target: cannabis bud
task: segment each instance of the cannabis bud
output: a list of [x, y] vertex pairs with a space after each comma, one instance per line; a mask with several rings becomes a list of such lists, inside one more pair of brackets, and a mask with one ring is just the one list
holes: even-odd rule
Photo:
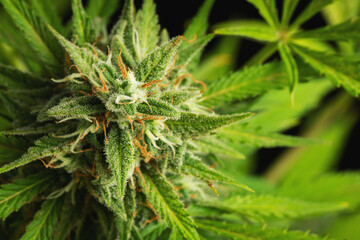
[[[211, 133], [218, 128], [250, 117], [252, 113], [228, 115], [217, 115], [198, 101], [207, 87], [204, 83], [194, 78], [191, 72], [195, 70], [201, 51], [213, 36], [202, 33], [190, 40], [182, 35], [169, 40], [165, 29], [160, 34], [154, 5], [151, 0], [144, 1], [143, 9], [135, 14], [132, 0], [126, 0], [121, 18], [109, 34], [99, 25], [93, 24], [79, 0], [73, 0], [73, 40], [69, 41], [52, 27], [43, 23], [36, 15], [28, 17], [37, 22], [42, 34], [46, 36], [47, 42], [37, 41], [35, 33], [29, 30], [28, 34], [45, 65], [45, 72], [39, 77], [2, 66], [17, 83], [8, 86], [9, 91], [30, 91], [36, 100], [30, 102], [24, 97], [11, 98], [3, 93], [1, 97], [15, 117], [14, 129], [2, 132], [7, 135], [22, 135], [37, 139], [24, 155], [0, 168], [1, 174], [35, 161], [33, 168], [22, 182], [30, 187], [21, 193], [22, 197], [18, 202], [11, 204], [11, 198], [6, 199], [9, 205], [0, 209], [1, 218], [5, 218], [14, 210], [18, 210], [25, 202], [30, 201], [40, 192], [47, 197], [40, 210], [27, 228], [24, 238], [37, 235], [42, 239], [53, 239], [52, 236], [66, 236], [72, 229], [62, 215], [61, 209], [76, 216], [82, 204], [90, 215], [93, 210], [103, 217], [109, 228], [117, 229], [120, 239], [136, 238], [138, 227], [154, 219], [163, 219], [171, 229], [187, 239], [199, 239], [194, 222], [185, 208], [173, 186], [171, 181], [184, 175], [191, 175], [206, 180], [212, 188], [212, 181], [218, 181], [232, 183], [246, 188], [209, 167], [200, 158], [196, 139]], [[3, 0], [7, 9], [14, 10], [19, 9], [32, 13], [24, 2], [19, 5]], [[46, 222], [46, 229], [36, 233], [39, 222]], [[53, 231], [60, 217], [60, 231]], [[20, 110], [23, 117], [17, 117]], [[9, 195], [13, 191], [10, 184]]]

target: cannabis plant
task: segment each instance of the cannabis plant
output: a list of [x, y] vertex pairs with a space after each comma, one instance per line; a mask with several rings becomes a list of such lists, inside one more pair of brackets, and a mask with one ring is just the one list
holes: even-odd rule
[[[291, 231], [265, 226], [263, 222], [282, 221], [330, 214], [335, 215], [349, 209], [356, 209], [360, 201], [352, 194], [328, 200], [311, 198], [306, 199], [306, 183], [297, 185], [304, 194], [303, 198], [290, 189], [294, 182], [286, 181], [288, 187], [271, 187], [260, 180], [244, 176], [244, 157], [250, 157], [258, 147], [312, 145], [326, 145], [323, 140], [286, 136], [280, 132], [292, 127], [306, 112], [315, 107], [324, 95], [333, 89], [321, 76], [293, 57], [293, 50], [330, 80], [342, 76], [341, 84], [355, 95], [359, 93], [358, 80], [349, 79], [348, 75], [340, 75], [330, 67], [326, 68], [317, 61], [310, 61], [299, 47], [288, 46], [288, 37], [275, 38], [284, 62], [275, 61], [250, 67], [231, 73], [231, 56], [233, 41], [225, 38], [216, 51], [202, 61], [201, 55], [206, 45], [214, 38], [214, 34], [207, 34], [207, 20], [214, 0], [206, 0], [183, 34], [171, 38], [166, 30], [159, 26], [154, 1], [144, 0], [141, 9], [136, 10], [132, 0], [124, 0], [121, 15], [115, 24], [111, 24], [111, 17], [119, 5], [119, 1], [89, 0], [85, 8], [81, 0], [71, 0], [72, 20], [64, 25], [60, 16], [69, 8], [67, 1], [0, 0], [5, 10], [0, 16], [7, 26], [1, 33], [0, 76], [1, 124], [0, 147], [2, 183], [0, 194], [1, 237], [5, 239], [251, 239], [321, 239], [316, 235], [298, 231]], [[249, 1], [255, 4], [272, 27], [278, 27], [277, 22], [269, 21], [276, 15], [274, 1]], [[333, 177], [333, 182], [352, 183], [352, 192], [360, 190], [358, 176]], [[310, 5], [305, 21], [332, 1], [313, 0]], [[316, 78], [313, 82], [299, 84], [292, 108], [288, 105], [290, 97], [286, 89], [289, 84], [292, 94], [298, 82]], [[352, 32], [358, 25], [356, 21], [345, 24], [343, 31]], [[344, 105], [352, 101], [346, 94], [341, 98]], [[298, 1], [283, 1], [294, 9]], [[319, 32], [333, 32], [340, 27], [336, 26]], [[320, 179], [313, 189], [322, 188]], [[271, 178], [277, 180], [282, 177], [277, 175]], [[340, 103], [337, 110], [345, 109]], [[302, 37], [306, 34], [297, 30]], [[332, 196], [329, 190], [325, 196]]]

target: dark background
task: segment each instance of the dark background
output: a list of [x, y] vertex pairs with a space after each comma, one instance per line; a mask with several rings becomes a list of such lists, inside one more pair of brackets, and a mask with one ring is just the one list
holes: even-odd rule
[[[157, 7], [157, 12], [159, 16], [160, 25], [168, 30], [170, 36], [174, 36], [181, 35], [184, 31], [186, 25], [195, 14], [203, 2], [203, 0], [183, 0], [179, 1], [169, 0], [155, 0]], [[245, 0], [216, 0], [210, 15], [210, 29], [215, 24], [223, 21], [241, 19], [261, 19], [256, 8], [254, 7]], [[360, 169], [360, 120], [351, 132], [342, 155], [341, 160], [338, 165], [338, 170]], [[255, 173], [259, 174], [265, 171], [270, 164], [283, 152], [284, 148], [274, 148], [272, 149], [263, 149], [259, 151], [257, 160], [258, 162]], [[243, 64], [264, 45], [243, 38], [237, 56], [237, 64], [238, 68]], [[301, 26], [305, 29], [312, 29], [326, 25], [324, 20], [320, 14], [318, 14]], [[294, 14], [294, 17], [305, 8], [308, 2], [303, 0], [299, 4]], [[301, 126], [288, 130], [286, 133], [293, 135], [299, 134]], [[122, 10], [119, 9], [113, 17], [111, 22], [115, 23]], [[135, 0], [136, 7], [140, 8], [143, 0]], [[281, 14], [282, 0], [277, 1], [279, 11]], [[216, 39], [206, 48], [210, 49], [215, 45], [217, 40]], [[324, 104], [336, 93], [333, 93], [324, 100]], [[360, 112], [360, 104], [358, 100], [356, 103], [357, 107], [356, 110]]]

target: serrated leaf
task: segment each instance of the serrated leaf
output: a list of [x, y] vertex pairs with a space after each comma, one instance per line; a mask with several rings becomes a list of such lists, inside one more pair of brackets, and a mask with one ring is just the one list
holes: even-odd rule
[[127, 219], [125, 220], [121, 218], [117, 218], [117, 222], [118, 232], [120, 239], [129, 239], [133, 228], [133, 222], [135, 217], [136, 211], [136, 207], [135, 190], [131, 189], [128, 189], [128, 191], [124, 198], [124, 204], [127, 217]]
[[349, 204], [346, 202], [333, 202], [329, 201], [323, 202], [314, 202], [269, 195], [257, 195], [251, 194], [244, 196], [237, 196], [226, 199], [220, 200], [222, 201], [206, 202], [199, 204], [200, 208], [202, 206], [209, 208], [217, 209], [225, 213], [242, 215], [262, 221], [269, 218], [273, 219], [278, 218], [288, 218], [286, 219], [299, 218], [309, 216], [320, 215], [328, 213], [337, 212], [348, 208]]
[[12, 88], [17, 88], [21, 87], [23, 88], [27, 88], [30, 86], [40, 86], [44, 84], [44, 80], [30, 73], [24, 72], [10, 66], [5, 65], [1, 63], [0, 64], [0, 85], [5, 87]]
[[47, 116], [52, 117], [58, 118], [71, 117], [85, 117], [89, 115], [97, 115], [106, 111], [100, 101], [96, 97], [90, 96], [92, 97], [86, 96], [79, 97], [69, 98], [64, 98], [59, 104], [47, 110]]
[[[119, 188], [118, 186], [114, 184], [110, 185], [106, 185], [96, 184], [93, 190], [89, 189], [89, 192], [102, 204], [112, 211], [115, 215], [115, 216], [124, 220], [127, 220], [126, 209], [125, 211], [124, 203], [123, 201], [119, 201], [120, 196], [119, 192]], [[96, 194], [94, 192], [95, 190]]]
[[182, 88], [180, 91], [176, 90], [164, 91], [159, 99], [166, 102], [174, 106], [176, 106], [180, 105], [185, 102], [191, 99], [194, 99], [200, 95], [200, 90], [197, 88]]
[[212, 81], [207, 87], [207, 90], [199, 101], [203, 104], [216, 107], [230, 102], [233, 100], [241, 100], [245, 98], [256, 96], [265, 92], [271, 89], [278, 88], [285, 86], [288, 80], [286, 73], [282, 68], [281, 64], [274, 62], [267, 64], [253, 67], [238, 71], [225, 77], [220, 78], [216, 81]]
[[187, 156], [182, 166], [181, 167], [182, 173], [189, 175], [192, 175], [198, 178], [200, 178], [206, 180], [210, 180], [225, 183], [232, 184], [234, 185], [242, 188], [249, 191], [254, 192], [252, 189], [247, 186], [229, 178], [223, 174], [211, 168], [202, 162], [201, 159], [197, 158], [193, 156]]
[[166, 223], [164, 222], [160, 222], [158, 223], [154, 223], [146, 225], [141, 231], [141, 235], [144, 240], [156, 240], [164, 231], [167, 227]]
[[148, 53], [158, 45], [159, 39], [158, 35], [160, 28], [158, 24], [158, 18], [156, 12], [156, 6], [152, 0], [143, 1], [142, 9], [137, 13], [135, 25], [137, 30], [140, 48], [140, 60]]
[[297, 28], [303, 24], [305, 22], [312, 17], [317, 13], [323, 8], [333, 2], [335, 0], [312, 0], [308, 5], [300, 14], [293, 23], [292, 26], [292, 27]]
[[213, 34], [209, 34], [209, 35], [204, 36], [197, 39], [193, 42], [184, 44], [182, 46], [178, 52], [178, 57], [176, 61], [177, 65], [182, 66], [186, 66], [190, 64], [190, 63], [195, 64], [193, 60], [197, 60], [196, 58], [202, 51], [208, 43], [212, 40], [214, 36]]
[[172, 185], [166, 180], [164, 176], [160, 174], [153, 170], [150, 170], [143, 173], [145, 181], [144, 183], [140, 178], [139, 182], [148, 200], [152, 205], [156, 212], [164, 221], [166, 221], [170, 228], [175, 229], [180, 232], [183, 237], [189, 240], [198, 240], [199, 238], [195, 228], [196, 225], [183, 205], [180, 201], [178, 196], [174, 190]]
[[135, 72], [135, 76], [137, 81], [144, 82], [149, 82], [155, 80], [162, 80], [173, 63], [176, 51], [178, 47], [175, 39], [162, 45], [146, 56], [137, 67]]
[[0, 135], [0, 162], [2, 163], [6, 163], [10, 161], [14, 160], [20, 157], [26, 150], [29, 146], [29, 144], [30, 144], [28, 140], [23, 138], [11, 136], [5, 136], [1, 134]]
[[[360, 202], [360, 200], [358, 197], [358, 193], [360, 193], [360, 175], [358, 171], [353, 172], [339, 173], [327, 173], [317, 177], [303, 181], [297, 181], [295, 185], [292, 181], [285, 182], [278, 188], [279, 194], [289, 197], [294, 198], [301, 198], [302, 200], [311, 201], [324, 202], [328, 201], [339, 202], [345, 202], [349, 203], [349, 208], [353, 209], [357, 207]], [[299, 196], [299, 191], [301, 193]]]
[[356, 97], [360, 95], [360, 83], [358, 74], [359, 72], [359, 61], [356, 57], [353, 59], [350, 57], [345, 57], [327, 54], [319, 52], [311, 51], [307, 49], [295, 46], [293, 48], [297, 54], [301, 57], [312, 67], [316, 70], [325, 75], [331, 80], [338, 86], [342, 86], [351, 94]]
[[36, 141], [34, 146], [29, 149], [22, 157], [10, 163], [5, 165], [0, 168], [0, 173], [3, 173], [12, 170], [16, 168], [27, 164], [41, 158], [53, 156], [65, 152], [71, 148], [68, 144], [71, 140], [68, 139], [66, 140], [58, 138], [44, 137]]
[[228, 35], [239, 36], [247, 38], [251, 38], [259, 41], [272, 42], [277, 41], [279, 37], [276, 31], [271, 27], [264, 22], [258, 21], [237, 21], [237, 22], [232, 25], [234, 26], [222, 27], [214, 30], [215, 35], [216, 34], [223, 35]]
[[56, 228], [57, 222], [61, 212], [63, 202], [63, 198], [59, 198], [46, 200], [42, 205], [40, 210], [36, 213], [32, 222], [28, 225], [26, 229], [26, 233], [21, 237], [21, 240], [48, 240], [53, 239], [52, 236], [54, 229]]
[[123, 36], [124, 43], [129, 52], [135, 60], [139, 60], [138, 51], [138, 40], [136, 36], [135, 25], [134, 21], [135, 13], [134, 1], [132, 0], [125, 0], [125, 2], [121, 16], [121, 21], [127, 22], [124, 29]]
[[231, 223], [212, 220], [202, 220], [200, 219], [196, 221], [200, 229], [207, 231], [211, 231], [221, 236], [233, 239], [240, 240], [256, 239], [269, 240], [277, 240], [281, 239], [292, 240], [325, 240], [325, 238], [318, 237], [317, 235], [311, 234], [307, 232], [293, 231], [289, 231], [282, 229], [273, 228], [269, 228], [265, 226], [247, 225], [243, 225]]
[[[220, 138], [221, 136], [221, 134], [219, 138], [215, 136], [208, 136], [204, 138], [197, 139], [197, 141], [192, 143], [200, 153], [206, 153], [210, 154], [211, 153], [222, 156], [235, 159], [240, 159], [242, 160], [246, 158], [244, 154], [240, 152], [241, 150], [235, 145], [228, 142], [230, 141], [224, 141], [225, 139], [224, 138]], [[222, 131], [223, 130], [221, 130], [220, 135]]]
[[119, 129], [116, 125], [111, 129], [105, 149], [106, 157], [106, 161], [108, 162], [116, 180], [120, 199], [122, 199], [125, 193], [126, 184], [129, 177], [132, 176], [135, 166], [134, 152], [134, 148], [132, 144], [132, 140], [130, 134], [127, 130]]
[[328, 40], [334, 40], [334, 41], [338, 40], [347, 41], [351, 39], [359, 39], [360, 37], [360, 18], [355, 18], [333, 26], [327, 26], [325, 27], [312, 30], [309, 30], [297, 33], [292, 36], [294, 38], [310, 38]]
[[243, 128], [239, 126], [231, 126], [231, 127], [220, 129], [219, 136], [222, 140], [223, 138], [238, 142], [242, 144], [246, 144], [250, 146], [265, 147], [290, 147], [302, 145], [309, 145], [318, 143], [322, 142], [316, 140], [303, 138], [292, 136], [290, 136], [278, 133], [266, 133], [262, 131], [251, 130], [247, 130], [245, 126], [243, 130]]
[[189, 39], [191, 39], [196, 35], [199, 37], [204, 35], [206, 33], [208, 26], [208, 18], [210, 14], [211, 9], [215, 1], [213, 0], [205, 0], [204, 2], [198, 11], [196, 15], [191, 21], [184, 33], [184, 36]]
[[180, 118], [172, 120], [172, 119], [166, 121], [167, 125], [174, 134], [180, 135], [184, 138], [195, 137], [201, 136], [209, 133], [221, 127], [232, 124], [239, 121], [252, 117], [253, 113], [245, 113], [229, 115], [212, 115], [198, 114], [182, 112]]
[[86, 48], [81, 48], [77, 46], [73, 43], [69, 41], [60, 34], [54, 29], [51, 26], [47, 25], [47, 27], [53, 35], [59, 42], [63, 47], [69, 54], [72, 61], [78, 66], [79, 66], [80, 70], [85, 73], [89, 73], [92, 72], [92, 65], [97, 62], [98, 62], [98, 60], [95, 54], [91, 51]]
[[95, 30], [93, 27], [91, 20], [88, 16], [82, 4], [81, 0], [72, 0], [73, 22], [73, 40], [77, 39], [77, 44], [79, 45], [83, 45], [87, 42], [91, 43], [95, 41], [96, 36], [95, 35]]
[[120, 20], [114, 27], [112, 31], [111, 38], [110, 36], [111, 49], [113, 49], [112, 62], [115, 65], [117, 65], [120, 51], [121, 49], [121, 57], [127, 67], [134, 68], [136, 64], [136, 62], [133, 55], [132, 54], [130, 49], [126, 46], [125, 41], [125, 34], [124, 34], [127, 24], [127, 22], [121, 19]]
[[20, 136], [31, 135], [35, 135], [46, 134], [57, 129], [59, 125], [49, 124], [41, 126], [30, 126], [8, 130], [0, 131], [0, 134], [7, 135], [16, 135]]
[[36, 51], [38, 55], [37, 57], [45, 64], [44, 66], [50, 70], [57, 72], [59, 68], [62, 57], [61, 49], [56, 42], [54, 42], [52, 37], [45, 25], [45, 24], [29, 7], [25, 1], [21, 0], [17, 1], [5, 0], [1, 0], [1, 2], [17, 26], [23, 33], [25, 37], [30, 44], [30, 47]]
[[246, 0], [255, 6], [258, 10], [260, 14], [272, 28], [276, 29], [278, 25], [278, 15], [277, 11], [276, 4], [275, 0]]
[[174, 107], [167, 103], [161, 100], [157, 100], [152, 98], [148, 98], [147, 101], [147, 105], [146, 103], [142, 103], [138, 104], [136, 110], [140, 113], [146, 114], [148, 115], [163, 116], [167, 117], [176, 118], [180, 116], [180, 114], [177, 109], [174, 108]]
[[287, 25], [288, 25], [295, 10], [299, 2], [299, 0], [284, 0], [283, 4], [283, 8], [282, 15], [281, 23], [286, 26]]
[[40, 193], [53, 182], [53, 178], [51, 174], [46, 174], [40, 173], [38, 174], [32, 175], [22, 179], [15, 180], [13, 183], [1, 185], [0, 194], [0, 216], [3, 220], [14, 211], [18, 211], [23, 205], [31, 201], [36, 195]]
[[290, 93], [293, 104], [294, 98], [295, 89], [299, 81], [299, 73], [297, 64], [294, 58], [288, 45], [282, 42], [279, 42], [278, 45], [279, 52], [282, 60], [285, 64], [289, 79], [290, 85]]

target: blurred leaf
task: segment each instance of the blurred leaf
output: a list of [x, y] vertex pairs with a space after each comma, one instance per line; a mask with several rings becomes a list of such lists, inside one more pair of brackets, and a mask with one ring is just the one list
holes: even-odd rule
[[319, 52], [311, 51], [307, 49], [293, 46], [294, 51], [317, 71], [326, 76], [338, 86], [342, 86], [351, 94], [356, 97], [360, 94], [359, 65], [360, 59], [349, 57], [327, 54]]
[[279, 23], [277, 10], [276, 5], [276, 1], [274, 0], [246, 0], [255, 6], [258, 10], [260, 14], [272, 28], [276, 29], [277, 28]]
[[237, 24], [236, 25], [227, 27], [218, 28], [214, 30], [214, 33], [220, 35], [229, 35], [238, 36], [255, 39], [255, 40], [269, 42], [273, 42], [278, 40], [278, 36], [275, 30], [268, 25], [264, 22], [258, 21], [239, 21], [235, 23]]

